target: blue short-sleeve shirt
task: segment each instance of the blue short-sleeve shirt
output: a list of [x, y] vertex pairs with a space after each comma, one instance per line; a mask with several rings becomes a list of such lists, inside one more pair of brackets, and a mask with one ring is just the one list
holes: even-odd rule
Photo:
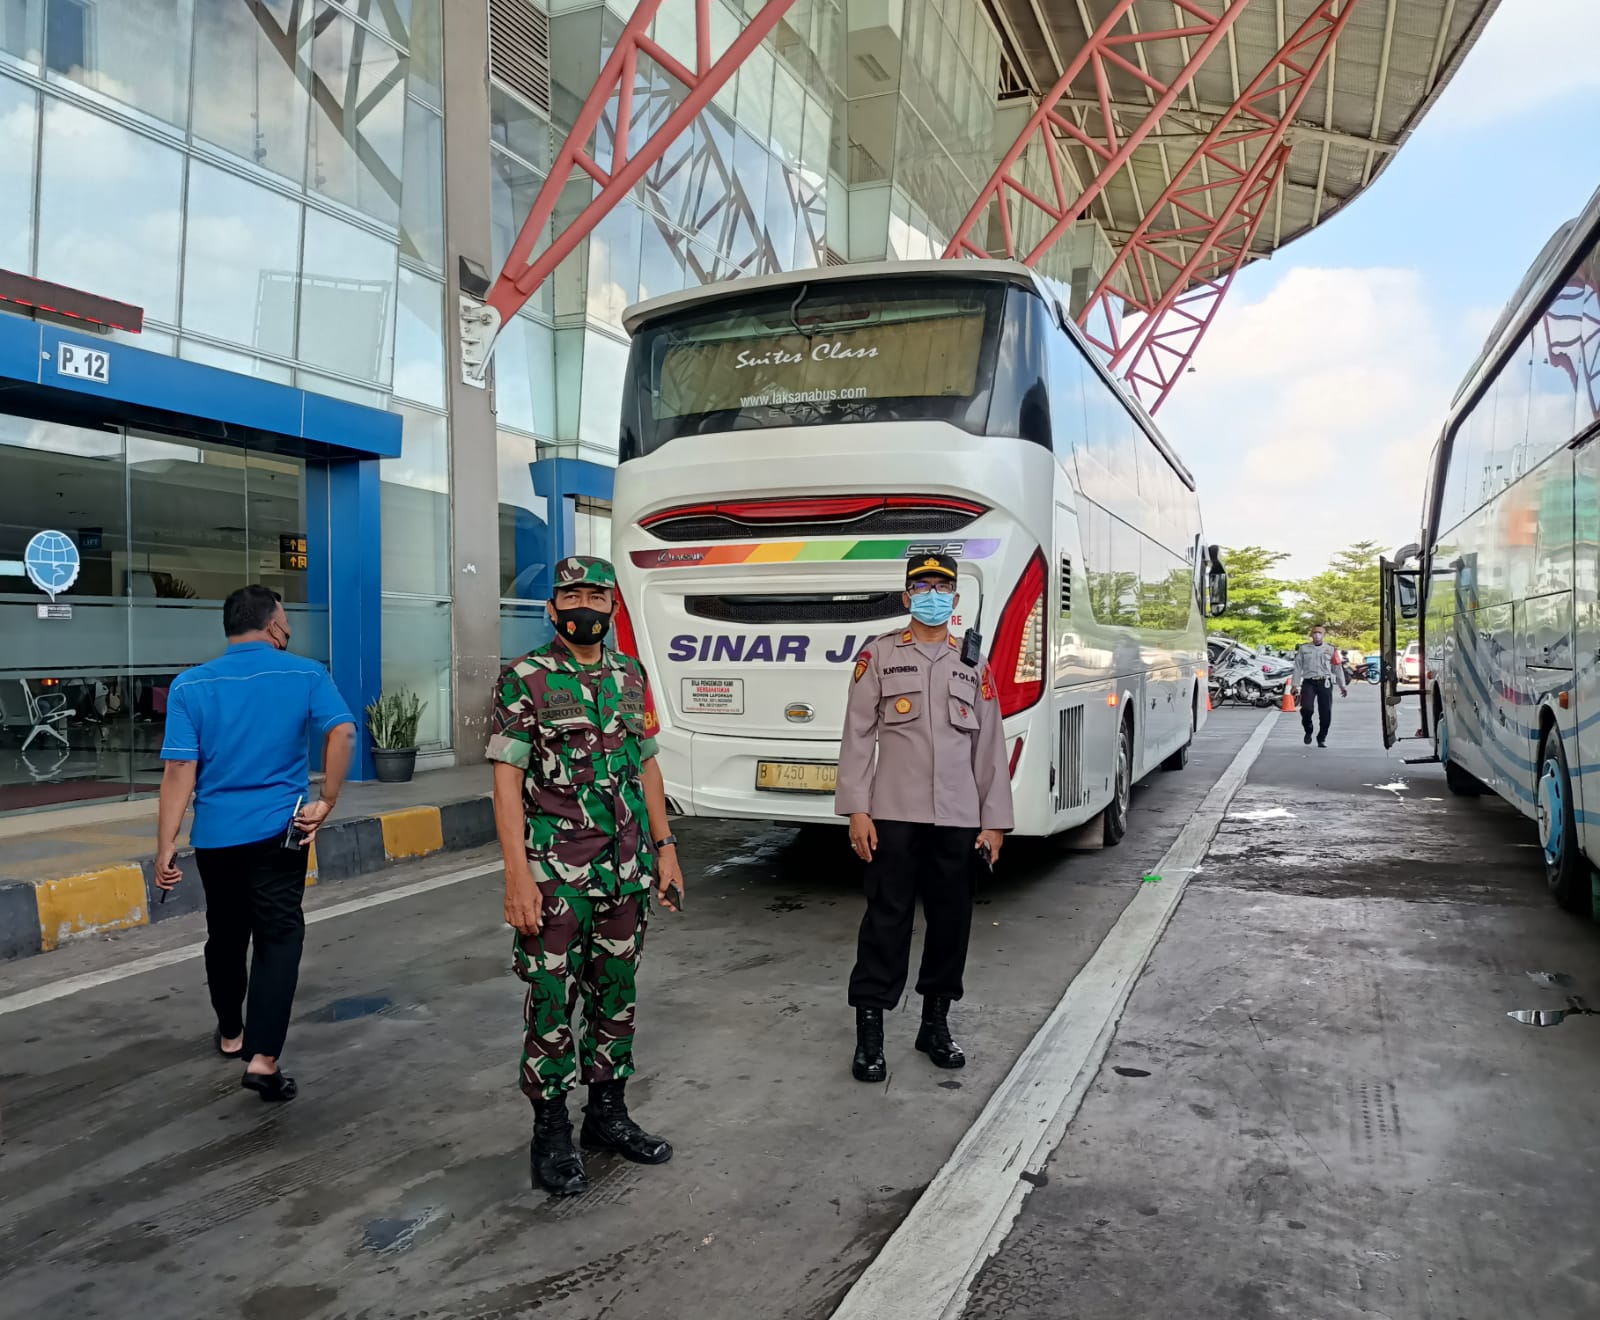
[[355, 721], [326, 669], [317, 662], [276, 649], [265, 641], [230, 644], [222, 656], [179, 674], [170, 688], [162, 760], [198, 762], [191, 843], [195, 848], [217, 848], [257, 842], [286, 833], [297, 799], [308, 793], [308, 738]]

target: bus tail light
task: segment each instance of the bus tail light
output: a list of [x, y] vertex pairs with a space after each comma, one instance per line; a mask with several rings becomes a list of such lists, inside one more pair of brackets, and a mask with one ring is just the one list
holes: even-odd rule
[[[616, 649], [640, 661], [643, 668], [643, 658], [640, 654], [634, 627], [620, 590], [614, 590], [615, 599], [614, 622], [616, 637]], [[646, 668], [645, 727], [646, 736], [654, 736], [659, 730], [660, 726], [653, 689], [650, 685]]]
[[1039, 701], [1043, 690], [1044, 599], [1047, 580], [1043, 554], [1036, 551], [1028, 563], [1001, 614], [991, 655], [991, 664], [1003, 718], [1024, 710]]

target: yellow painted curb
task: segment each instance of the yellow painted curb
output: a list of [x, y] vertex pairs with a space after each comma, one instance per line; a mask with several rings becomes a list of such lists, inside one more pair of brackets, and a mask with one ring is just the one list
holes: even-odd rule
[[144, 876], [141, 866], [124, 864], [39, 883], [36, 889], [43, 952], [56, 949], [60, 943], [108, 931], [147, 924], [149, 920]]
[[442, 819], [438, 806], [423, 806], [395, 812], [381, 814], [379, 818], [384, 842], [386, 857], [391, 861], [426, 855], [443, 850]]

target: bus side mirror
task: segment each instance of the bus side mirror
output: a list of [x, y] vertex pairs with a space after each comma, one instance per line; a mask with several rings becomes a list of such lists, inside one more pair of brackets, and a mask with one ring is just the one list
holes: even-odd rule
[[1415, 576], [1410, 574], [1397, 574], [1394, 578], [1399, 616], [1403, 619], [1414, 620], [1419, 617], [1419, 596], [1417, 582]]
[[1212, 544], [1207, 551], [1209, 562], [1206, 579], [1207, 583], [1208, 611], [1212, 617], [1219, 617], [1226, 612], [1228, 601], [1228, 576], [1220, 558], [1220, 547]]

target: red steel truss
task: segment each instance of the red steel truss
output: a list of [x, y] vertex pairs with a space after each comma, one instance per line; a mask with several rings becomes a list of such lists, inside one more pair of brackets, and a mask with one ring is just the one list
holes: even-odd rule
[[[977, 225], [988, 220], [992, 206], [997, 212], [1007, 256], [1017, 258], [1011, 212], [1011, 195], [1046, 214], [1053, 222], [1046, 234], [1022, 259], [1033, 266], [1085, 211], [1158, 124], [1252, 0], [1236, 0], [1218, 16], [1193, 0], [1166, 0], [1162, 8], [1188, 16], [1188, 25], [1116, 31], [1138, 0], [1118, 0], [1039, 105], [954, 234], [944, 256], [989, 256], [988, 250], [972, 236]], [[1139, 124], [1121, 134], [1110, 104], [1114, 98], [1109, 73], [1112, 68], [1136, 79], [1156, 93]], [[1164, 85], [1135, 62], [1139, 47], [1152, 43], [1200, 39], [1173, 82]], [[1078, 197], [1069, 201], [1057, 149], [1058, 135], [1080, 144], [1102, 163]], [[1101, 134], [1092, 133], [1071, 122], [1059, 109], [1062, 99], [1075, 95], [1074, 86], [1086, 70], [1092, 75], [1093, 93], [1101, 105]], [[1051, 174], [1054, 201], [1042, 198], [1012, 173], [1035, 139], [1043, 142]]]
[[1219, 309], [1238, 270], [1245, 264], [1256, 232], [1282, 176], [1291, 148], [1280, 144], [1250, 187], [1240, 189], [1241, 201], [1224, 226], [1221, 218], [1207, 235], [1197, 256], [1201, 261], [1188, 275], [1199, 284], [1174, 285], [1159, 314], [1140, 326], [1126, 346], [1132, 353], [1116, 360], [1113, 369], [1120, 365], [1127, 385], [1152, 414], [1157, 411], [1184, 372]]
[[[1155, 411], [1184, 371], [1236, 273], [1245, 260], [1267, 198], [1282, 179], [1286, 161], [1285, 136], [1359, 0], [1322, 0], [1205, 136], [1124, 243], [1077, 319], [1086, 332], [1099, 321], [1109, 327], [1110, 343], [1089, 335], [1110, 357], [1112, 370], [1123, 370], [1130, 385]], [[1157, 294], [1142, 259], [1165, 264], [1174, 273]], [[1130, 337], [1121, 338], [1118, 305], [1144, 313]], [[1203, 161], [1216, 172], [1194, 184], [1188, 180]]]
[[[696, 68], [691, 71], [646, 34], [662, 0], [639, 0], [554, 162], [504, 266], [487, 295], [486, 304], [469, 333], [464, 322], [463, 360], [470, 373], [481, 374], [501, 325], [526, 303], [555, 269], [642, 178], [791, 8], [795, 0], [768, 0], [721, 55], [712, 59], [711, 0], [695, 0]], [[643, 54], [686, 89], [687, 96], [644, 143], [635, 147], [629, 141], [638, 58]], [[599, 191], [576, 219], [539, 250], [562, 191], [578, 168], [599, 184]], [[608, 169], [601, 167], [589, 152], [588, 145], [612, 96], [618, 99], [615, 136]]]

